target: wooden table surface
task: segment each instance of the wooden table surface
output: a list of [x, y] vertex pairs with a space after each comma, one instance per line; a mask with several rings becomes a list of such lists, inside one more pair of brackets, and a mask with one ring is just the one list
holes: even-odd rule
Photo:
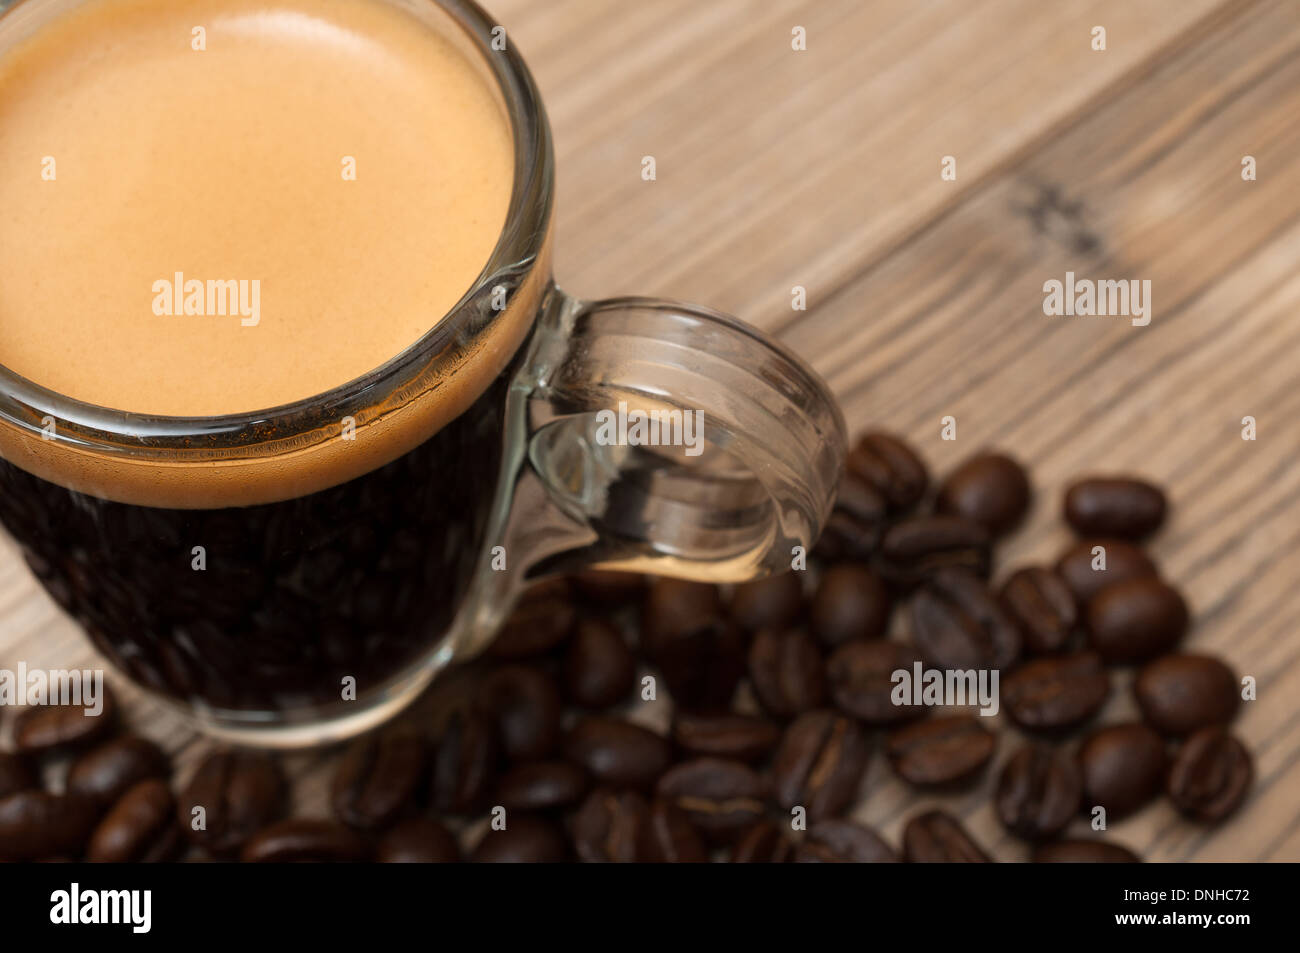
[[[982, 446], [1006, 447], [1031, 466], [1038, 499], [1023, 529], [999, 550], [1002, 567], [1053, 559], [1069, 538], [1058, 515], [1063, 486], [1080, 471], [1137, 471], [1169, 487], [1174, 511], [1152, 547], [1165, 575], [1185, 590], [1195, 617], [1187, 648], [1220, 654], [1258, 682], [1258, 700], [1245, 705], [1236, 727], [1256, 756], [1257, 781], [1246, 808], [1219, 829], [1185, 823], [1164, 801], [1112, 826], [1107, 836], [1154, 860], [1300, 860], [1300, 271], [1300, 4], [1293, 0], [987, 0], [651, 0], [633, 5], [602, 0], [496, 0], [494, 11], [532, 67], [547, 102], [559, 152], [557, 280], [587, 298], [631, 292], [696, 300], [734, 313], [782, 338], [824, 374], [840, 398], [851, 430], [880, 426], [908, 435], [941, 473]], [[0, 545], [0, 668], [93, 666], [94, 652], [37, 586], [7, 541]], [[876, 757], [857, 814], [897, 844], [903, 819], [936, 802], [957, 813], [1000, 860], [1024, 859], [1026, 851], [999, 828], [987, 799], [992, 772], [975, 792], [934, 798], [905, 788]], [[1145, 328], [1117, 318], [1046, 317], [1042, 282], [1078, 277], [1150, 279], [1153, 309]], [[129, 722], [190, 763], [207, 744], [155, 703], [125, 689]], [[324, 813], [329, 755], [312, 752], [290, 757], [301, 812]], [[1135, 710], [1126, 690], [1115, 692], [1105, 719], [1129, 717]], [[957, 441], [940, 439], [943, 417], [957, 419]], [[942, 157], [956, 158], [956, 181], [940, 178]], [[1093, 26], [1105, 26], [1107, 50], [1091, 49]], [[791, 309], [793, 287], [806, 288], [807, 311]], [[1241, 439], [1244, 416], [1257, 419], [1258, 439]], [[645, 155], [656, 157], [656, 181], [640, 177]], [[1257, 179], [1242, 179], [1243, 156], [1256, 158]], [[791, 49], [793, 28], [805, 28], [807, 50]], [[1004, 734], [998, 762], [1014, 747]]]

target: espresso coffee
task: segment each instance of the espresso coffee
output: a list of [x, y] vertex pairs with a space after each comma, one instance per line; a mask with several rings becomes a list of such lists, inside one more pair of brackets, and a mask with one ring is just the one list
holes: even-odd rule
[[[367, 410], [373, 372], [436, 335], [441, 321], [480, 280], [504, 227], [513, 187], [515, 154], [511, 122], [488, 65], [446, 13], [379, 0], [28, 0], [0, 18], [0, 363], [38, 386], [99, 407], [166, 418], [245, 414], [239, 426], [253, 444], [301, 425], [304, 440], [265, 456], [224, 448], [214, 424], [211, 451], [196, 437], [197, 461], [87, 453], [0, 420], [0, 517], [36, 575], [111, 661], [145, 685], [226, 725], [319, 720], [364, 708], [426, 659], [457, 613], [481, 553], [501, 462], [506, 389], [547, 282], [545, 262], [512, 278], [508, 306], [468, 338], [449, 337], [379, 409]], [[338, 392], [361, 408], [352, 433], [344, 419]], [[202, 422], [186, 421], [182, 431], [204, 433]]]

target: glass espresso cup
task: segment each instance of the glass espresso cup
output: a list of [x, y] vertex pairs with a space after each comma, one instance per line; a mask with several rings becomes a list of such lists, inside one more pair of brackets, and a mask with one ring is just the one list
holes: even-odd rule
[[[553, 160], [550, 131], [532, 78], [511, 44], [493, 44], [495, 22], [475, 4], [448, 0], [373, 0], [398, 6], [458, 45], [489, 79], [513, 138], [513, 185], [504, 227], [485, 267], [457, 304], [414, 344], [358, 378], [306, 399], [254, 412], [192, 418], [141, 415], [74, 400], [0, 366], [0, 519], [49, 594], [79, 623], [111, 665], [188, 716], [205, 732], [241, 744], [287, 747], [338, 740], [380, 723], [411, 701], [444, 666], [485, 648], [522, 590], [534, 580], [594, 567], [718, 582], [741, 581], [786, 568], [815, 541], [832, 505], [846, 446], [844, 423], [826, 384], [784, 347], [734, 318], [697, 306], [642, 297], [586, 302], [559, 290], [552, 280]], [[24, 0], [0, 17], [0, 63], [7, 45], [71, 5], [54, 0]]]

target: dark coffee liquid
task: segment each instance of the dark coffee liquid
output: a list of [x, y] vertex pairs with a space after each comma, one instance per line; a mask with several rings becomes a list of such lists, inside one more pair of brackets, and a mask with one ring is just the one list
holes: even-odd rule
[[[280, 712], [341, 702], [345, 677], [355, 677], [357, 700], [428, 652], [449, 626], [467, 590], [482, 548], [501, 460], [504, 407], [512, 369], [506, 369], [464, 413], [414, 450], [363, 476], [321, 492], [278, 503], [207, 510], [160, 509], [112, 502], [66, 489], [0, 460], [0, 520], [20, 544], [27, 562], [54, 598], [84, 627], [96, 646], [115, 664], [138, 681], [174, 699], [237, 712]], [[195, 547], [202, 547], [206, 569], [195, 569]]]

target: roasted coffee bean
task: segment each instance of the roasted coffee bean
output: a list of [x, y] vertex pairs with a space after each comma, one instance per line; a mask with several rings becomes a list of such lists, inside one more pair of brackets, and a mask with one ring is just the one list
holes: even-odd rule
[[1035, 659], [1020, 666], [1001, 679], [1001, 701], [1011, 718], [1024, 729], [1041, 731], [1058, 731], [1076, 727], [1095, 715], [1107, 699], [1110, 691], [1110, 681], [1099, 656], [1092, 652], [1081, 652], [1062, 656]]
[[840, 710], [870, 725], [887, 726], [924, 715], [926, 708], [912, 704], [910, 693], [905, 696], [903, 704], [896, 704], [894, 698], [896, 684], [893, 677], [895, 672], [904, 671], [915, 678], [916, 666], [922, 663], [920, 657], [910, 646], [890, 641], [879, 640], [870, 642], [856, 641], [847, 643], [836, 650], [827, 662], [827, 675], [832, 700]]
[[1078, 752], [1078, 759], [1083, 781], [1085, 811], [1100, 805], [1106, 809], [1108, 821], [1130, 814], [1145, 805], [1160, 792], [1165, 776], [1167, 759], [1164, 742], [1150, 727], [1139, 723], [1127, 723], [1107, 726], [1095, 731], [1084, 740]]
[[733, 593], [728, 609], [731, 618], [742, 628], [752, 631], [767, 628], [787, 627], [795, 623], [802, 614], [804, 599], [802, 575], [792, 570], [738, 584]]
[[1189, 621], [1187, 605], [1177, 590], [1152, 576], [1116, 583], [1098, 592], [1088, 603], [1086, 616], [1090, 644], [1108, 664], [1120, 665], [1141, 663], [1170, 652], [1186, 633]]
[[1063, 830], [1078, 811], [1082, 794], [1082, 778], [1076, 761], [1069, 754], [1036, 744], [1024, 746], [1004, 767], [998, 781], [995, 798], [996, 809], [1002, 823], [1009, 831], [1026, 840], [1035, 841], [1051, 837]]
[[852, 863], [889, 863], [898, 861], [897, 855], [876, 832], [864, 826], [848, 820], [826, 820], [814, 825], [795, 852], [794, 861], [800, 863], [824, 863], [829, 862]]
[[662, 799], [656, 799], [640, 829], [638, 856], [643, 862], [658, 863], [704, 863], [708, 861], [708, 852], [700, 832], [693, 826], [687, 813], [672, 802]]
[[982, 724], [977, 716], [956, 715], [935, 718], [902, 727], [892, 732], [885, 742], [885, 753], [897, 774], [912, 785], [943, 785], [966, 780], [983, 768], [992, 755], [996, 744], [995, 736]]
[[566, 761], [544, 761], [517, 765], [504, 773], [498, 783], [495, 801], [510, 811], [543, 811], [577, 804], [586, 792], [588, 785], [587, 774], [581, 767]]
[[1141, 859], [1128, 849], [1121, 846], [1096, 840], [1078, 839], [1068, 839], [1041, 845], [1035, 849], [1032, 860], [1036, 863], [1138, 863]]
[[913, 641], [921, 655], [934, 668], [957, 670], [1008, 669], [1020, 655], [1022, 637], [1017, 627], [981, 579], [968, 571], [957, 569], [943, 569], [935, 572], [914, 595], [910, 606]]
[[106, 742], [80, 755], [69, 768], [66, 785], [67, 792], [92, 797], [105, 807], [117, 801], [129, 788], [148, 778], [167, 778], [170, 773], [170, 764], [164, 752], [150, 740], [134, 735], [123, 735]]
[[443, 824], [429, 817], [413, 817], [399, 823], [383, 835], [376, 847], [374, 860], [381, 863], [454, 863], [460, 861], [460, 852], [455, 838]]
[[841, 480], [836, 501], [813, 552], [818, 559], [827, 562], [869, 559], [876, 550], [889, 518], [888, 504], [883, 495], [870, 484], [847, 470]]
[[654, 640], [647, 639], [646, 633], [642, 632], [642, 643], [651, 661], [659, 667], [670, 694], [679, 707], [685, 710], [703, 712], [719, 712], [727, 710], [744, 671], [746, 646], [743, 632], [731, 621], [718, 616], [671, 636], [661, 636]]
[[450, 717], [433, 757], [430, 801], [439, 813], [462, 814], [471, 813], [483, 804], [495, 783], [500, 749], [493, 723], [482, 714], [471, 710], [456, 710]]
[[1079, 615], [1074, 595], [1063, 579], [1053, 571], [1042, 567], [1030, 567], [1019, 570], [1006, 580], [999, 595], [1001, 606], [1019, 629], [1025, 653], [1029, 655], [1043, 655], [1057, 653], [1068, 649], [1071, 638], [1079, 627]]
[[260, 830], [246, 841], [241, 852], [241, 860], [246, 863], [336, 863], [359, 862], [367, 859], [369, 852], [366, 842], [350, 828], [333, 820], [295, 818], [281, 821]]
[[886, 633], [892, 607], [890, 595], [881, 579], [868, 568], [858, 564], [846, 563], [830, 567], [823, 573], [811, 605], [811, 623], [814, 634], [826, 646], [835, 647], [855, 639], [878, 639]]
[[752, 763], [763, 759], [775, 748], [780, 738], [780, 730], [774, 722], [758, 715], [730, 714], [709, 716], [680, 713], [674, 719], [672, 737], [678, 749], [692, 757], [715, 757]]
[[779, 826], [767, 819], [762, 819], [742, 834], [733, 847], [729, 858], [732, 863], [786, 863], [792, 860], [794, 852], [794, 845]]
[[92, 714], [84, 705], [36, 705], [26, 707], [15, 717], [12, 730], [14, 746], [21, 752], [42, 753], [88, 746], [107, 736], [114, 726], [117, 712], [116, 700], [106, 685], [102, 685], [99, 714]]
[[1239, 740], [1222, 728], [1215, 726], [1198, 730], [1183, 742], [1175, 757], [1167, 779], [1167, 793], [1179, 811], [1193, 820], [1206, 823], [1217, 823], [1233, 813], [1244, 800], [1252, 782], [1253, 770], [1250, 754]]
[[1174, 654], [1161, 657], [1147, 664], [1139, 673], [1134, 683], [1134, 694], [1146, 721], [1163, 735], [1186, 736], [1204, 727], [1226, 724], [1232, 720], [1240, 701], [1240, 691], [1236, 675], [1220, 660], [1210, 656], [1187, 654]]
[[991, 862], [991, 858], [976, 844], [957, 819], [940, 810], [933, 810], [911, 818], [903, 829], [903, 853], [905, 861], [912, 863]]
[[935, 504], [937, 512], [965, 517], [982, 525], [993, 535], [1003, 535], [1019, 524], [1028, 508], [1032, 495], [1027, 473], [1021, 465], [1009, 457], [999, 453], [983, 453], [964, 462], [951, 473], [939, 488]]
[[572, 632], [578, 614], [567, 595], [558, 595], [554, 589], [547, 588], [526, 594], [515, 608], [488, 649], [488, 654], [497, 659], [510, 660], [528, 659], [546, 654], [566, 641]]
[[571, 827], [574, 846], [579, 859], [586, 862], [613, 862], [630, 863], [638, 860], [640, 832], [648, 817], [649, 805], [643, 796], [635, 792], [599, 788], [591, 793], [573, 818]]
[[1093, 538], [1078, 541], [1061, 555], [1056, 564], [1056, 570], [1072, 592], [1079, 606], [1084, 607], [1094, 595], [1110, 585], [1127, 580], [1158, 575], [1157, 567], [1143, 549], [1133, 543], [1117, 539]]
[[56, 795], [37, 789], [26, 789], [0, 799], [0, 860], [21, 861], [61, 855], [77, 856], [98, 819], [99, 808], [91, 799], [75, 795]]
[[696, 629], [701, 625], [722, 614], [722, 604], [719, 590], [715, 585], [668, 578], [655, 578], [650, 583], [645, 594], [641, 616], [642, 648], [652, 660], [658, 647]]
[[563, 744], [563, 752], [567, 759], [583, 767], [597, 782], [616, 786], [645, 789], [650, 787], [670, 765], [671, 751], [668, 741], [646, 728], [621, 719], [602, 717], [587, 717], [578, 721], [568, 733]]
[[561, 715], [563, 706], [559, 691], [552, 677], [539, 669], [520, 665], [507, 665], [494, 670], [484, 680], [477, 693], [476, 704], [479, 711], [495, 724], [504, 755], [514, 762], [543, 759], [553, 752], [559, 740]]
[[840, 815], [853, 802], [869, 756], [869, 741], [862, 729], [852, 719], [822, 709], [801, 715], [787, 727], [773, 762], [772, 775], [774, 799], [786, 812], [800, 805], [806, 809], [808, 819], [814, 822]]
[[929, 475], [923, 461], [911, 447], [898, 437], [882, 432], [870, 432], [861, 437], [845, 459], [848, 471], [877, 489], [895, 511], [906, 510], [918, 503], [928, 487]]
[[601, 709], [614, 706], [625, 700], [634, 688], [636, 671], [634, 656], [617, 628], [603, 619], [585, 619], [579, 622], [567, 650], [564, 667], [564, 680], [567, 697], [578, 706], [593, 709]]
[[388, 827], [413, 807], [424, 775], [427, 755], [423, 739], [412, 732], [397, 730], [360, 738], [350, 744], [339, 763], [332, 782], [331, 801], [335, 815], [348, 826], [364, 830], [376, 830]]
[[488, 829], [472, 853], [471, 860], [476, 863], [559, 863], [568, 859], [568, 848], [561, 830], [554, 822], [525, 814], [509, 818], [505, 829], [500, 830]]
[[714, 758], [698, 758], [672, 766], [657, 782], [656, 791], [659, 797], [676, 805], [709, 840], [716, 842], [728, 842], [762, 817], [767, 787], [760, 775], [745, 763]]
[[16, 792], [39, 787], [41, 783], [39, 774], [29, 758], [21, 754], [0, 752], [0, 800]]
[[86, 860], [93, 862], [122, 863], [130, 862], [151, 863], [165, 862], [174, 858], [181, 846], [181, 834], [174, 821], [175, 801], [165, 780], [150, 778], [131, 787], [108, 812], [91, 835], [86, 852]]
[[[249, 837], [278, 819], [286, 807], [286, 783], [277, 763], [270, 756], [236, 751], [215, 751], [204, 760], [178, 798], [177, 817], [179, 825], [190, 842], [220, 856], [236, 852]], [[202, 807], [206, 829], [195, 830], [194, 826], [195, 810]]]
[[1078, 481], [1068, 488], [1064, 502], [1065, 520], [1082, 536], [1110, 536], [1133, 540], [1144, 539], [1160, 527], [1166, 515], [1166, 498], [1160, 489], [1142, 480], [1124, 477], [1097, 477]]
[[645, 577], [640, 574], [617, 571], [595, 570], [586, 570], [570, 577], [571, 586], [578, 597], [585, 602], [603, 606], [614, 606], [633, 605], [639, 602], [646, 587]]
[[750, 647], [748, 663], [750, 677], [755, 693], [765, 710], [778, 718], [786, 718], [819, 707], [825, 699], [825, 678], [823, 657], [816, 644], [807, 633], [799, 629], [765, 630], [758, 633]]
[[987, 577], [990, 565], [990, 539], [986, 530], [977, 523], [959, 516], [941, 515], [911, 518], [895, 524], [886, 531], [881, 542], [879, 568], [888, 581], [901, 586], [915, 585], [939, 569], [958, 568], [967, 570], [981, 577]]

